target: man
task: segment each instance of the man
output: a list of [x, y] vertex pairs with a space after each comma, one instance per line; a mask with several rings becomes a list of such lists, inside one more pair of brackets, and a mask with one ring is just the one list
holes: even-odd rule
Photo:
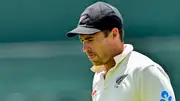
[[67, 32], [67, 36], [70, 37], [78, 35], [83, 44], [83, 50], [84, 51], [94, 66], [90, 69], [95, 73], [93, 82], [93, 86], [92, 97], [93, 101], [175, 101], [175, 97], [173, 89], [170, 80], [168, 76], [162, 68], [162, 67], [144, 55], [133, 50], [133, 46], [129, 44], [124, 44], [124, 40], [123, 21], [121, 16], [118, 10], [114, 7], [106, 3], [102, 2], [96, 2], [85, 9], [85, 10], [81, 15], [77, 28], [76, 28], [68, 33]]

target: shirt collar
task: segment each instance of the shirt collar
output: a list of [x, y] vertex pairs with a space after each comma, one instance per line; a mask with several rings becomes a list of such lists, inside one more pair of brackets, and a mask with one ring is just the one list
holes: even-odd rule
[[[116, 63], [117, 64], [113, 67], [111, 68], [114, 69], [122, 60], [123, 62], [123, 60], [128, 54], [132, 52], [134, 48], [133, 47], [131, 44], [125, 44], [124, 47], [125, 47], [122, 53], [114, 57], [114, 59]], [[93, 66], [91, 67], [91, 71], [95, 72], [99, 72], [97, 73], [102, 72], [105, 70], [105, 67], [102, 65], [100, 66]]]

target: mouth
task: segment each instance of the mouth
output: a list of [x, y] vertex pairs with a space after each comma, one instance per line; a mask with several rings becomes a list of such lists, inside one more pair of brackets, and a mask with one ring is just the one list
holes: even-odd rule
[[92, 55], [88, 54], [88, 58], [91, 60], [97, 56], [96, 54], [90, 54]]

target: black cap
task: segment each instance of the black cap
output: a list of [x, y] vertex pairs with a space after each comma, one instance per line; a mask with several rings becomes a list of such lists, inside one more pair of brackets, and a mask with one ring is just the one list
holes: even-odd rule
[[96, 2], [85, 9], [83, 13], [81, 14], [79, 22], [77, 27], [73, 30], [67, 33], [68, 38], [69, 37], [72, 37], [79, 34], [93, 34], [97, 32], [99, 32], [105, 30], [110, 30], [115, 27], [119, 29], [123, 29], [123, 22], [122, 17], [118, 10], [114, 7], [111, 5], [104, 2]]

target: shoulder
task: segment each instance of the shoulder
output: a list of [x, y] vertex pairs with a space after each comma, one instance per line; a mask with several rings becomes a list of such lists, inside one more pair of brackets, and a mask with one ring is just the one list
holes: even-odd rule
[[[173, 98], [174, 99], [175, 99], [174, 94], [173, 88], [172, 87], [171, 82], [167, 74], [161, 66], [157, 63], [152, 60], [146, 56], [140, 53], [136, 52], [132, 52], [132, 53], [129, 58], [129, 67], [132, 69], [129, 69], [130, 76], [135, 88], [137, 92], [140, 96], [141, 99], [147, 100], [151, 100], [153, 101], [161, 99], [160, 93], [163, 91], [167, 91]], [[142, 97], [143, 96], [145, 97]]]
[[157, 63], [153, 61], [153, 60], [148, 57], [147, 56], [135, 51], [132, 51], [132, 52], [129, 56], [127, 67], [128, 67], [128, 71], [129, 71], [134, 74], [132, 75], [136, 75], [137, 78], [137, 74], [139, 76], [149, 77], [149, 76], [153, 77], [153, 76], [155, 77], [169, 79], [168, 75], [166, 73], [162, 67]]
[[145, 67], [149, 65], [155, 64], [155, 62], [151, 59], [145, 55], [136, 51], [132, 51], [129, 58], [129, 63], [137, 66], [139, 66], [143, 67], [141, 66]]
[[143, 69], [149, 66], [154, 65], [160, 67], [159, 64], [158, 64], [151, 59], [145, 55], [141, 53], [134, 51], [132, 51], [131, 54], [129, 54], [127, 61], [127, 67], [130, 69]]

